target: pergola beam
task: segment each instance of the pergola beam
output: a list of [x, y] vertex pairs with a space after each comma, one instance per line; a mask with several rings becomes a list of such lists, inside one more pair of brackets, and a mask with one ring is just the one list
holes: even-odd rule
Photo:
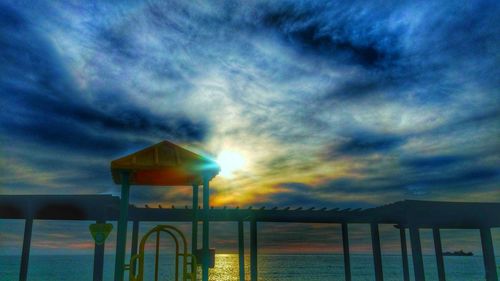
[[239, 266], [239, 280], [241, 281], [245, 281], [245, 269], [244, 262], [245, 258], [244, 253], [244, 224], [242, 220], [238, 221], [238, 246]]
[[29, 218], [25, 220], [25, 222], [22, 251], [19, 280], [22, 281], [27, 281], [28, 269], [30, 252], [30, 248], [32, 235], [33, 219]]
[[419, 230], [418, 228], [414, 226], [410, 226], [409, 231], [410, 229], [410, 236], [412, 253], [413, 261], [414, 268], [415, 280], [421, 281], [425, 281], [423, 258], [421, 246], [420, 235]]
[[258, 266], [257, 239], [257, 221], [255, 220], [251, 220], [250, 225], [250, 257], [251, 281], [257, 281]]
[[410, 281], [409, 267], [408, 262], [407, 244], [406, 239], [406, 232], [405, 228], [401, 227], [399, 227], [400, 234], [401, 252], [402, 256], [403, 276], [403, 280], [406, 281]]
[[495, 257], [494, 250], [490, 228], [484, 227], [480, 229], [481, 242], [483, 255], [483, 259], [485, 268], [486, 278], [487, 281], [498, 281], [498, 273], [497, 273]]
[[382, 255], [381, 252], [380, 237], [378, 224], [374, 223], [370, 224], [371, 232], [372, 246], [374, 262], [375, 278], [376, 281], [383, 281]]
[[349, 242], [348, 228], [348, 224], [344, 222], [341, 225], [342, 236], [343, 250], [344, 265], [345, 281], [350, 281], [352, 280], [351, 271], [350, 259]]
[[446, 279], [445, 274], [444, 261], [442, 248], [440, 231], [439, 228], [433, 228], [433, 236], [435, 251], [437, 267], [439, 281], [445, 281]]

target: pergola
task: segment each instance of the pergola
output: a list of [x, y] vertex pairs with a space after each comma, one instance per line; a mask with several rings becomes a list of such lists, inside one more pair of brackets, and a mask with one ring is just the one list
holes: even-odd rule
[[[311, 208], [307, 209], [299, 208], [294, 209], [288, 208], [211, 208], [208, 212], [208, 219], [212, 222], [237, 222], [240, 281], [245, 281], [243, 223], [250, 222], [250, 268], [252, 281], [257, 281], [257, 233], [257, 223], [272, 222], [341, 224], [345, 277], [346, 281], [352, 280], [351, 275], [349, 236], [349, 224], [369, 224], [372, 245], [376, 281], [384, 281], [379, 229], [379, 224], [390, 224], [396, 226], [400, 233], [403, 276], [403, 280], [410, 281], [410, 275], [406, 232], [407, 228], [409, 232], [415, 280], [425, 280], [424, 268], [419, 229], [432, 229], [439, 280], [446, 281], [445, 270], [441, 241], [440, 229], [479, 229], [486, 280], [497, 281], [498, 279], [491, 229], [500, 227], [500, 216], [493, 215], [500, 213], [500, 203], [458, 202], [444, 202], [405, 200], [382, 206], [368, 209]], [[117, 221], [120, 216], [119, 208], [120, 198], [109, 195], [0, 195], [0, 219], [24, 219], [25, 223], [19, 281], [26, 281], [33, 220], [70, 220]], [[150, 208], [130, 205], [128, 221], [133, 222], [131, 252], [133, 256], [137, 251], [139, 222], [189, 222], [206, 220], [206, 212], [202, 218], [196, 216], [197, 207], [171, 208]], [[102, 281], [104, 252], [104, 244], [95, 244], [94, 255], [94, 281]]]
[[[179, 146], [168, 141], [164, 141], [118, 159], [111, 161], [111, 171], [114, 183], [121, 185], [120, 213], [118, 221], [116, 254], [115, 261], [115, 281], [123, 281], [125, 265], [126, 239], [129, 204], [130, 185], [157, 186], [193, 186], [193, 211], [198, 205], [198, 186], [203, 183], [203, 230], [202, 263], [202, 281], [208, 281], [209, 253], [209, 222], [208, 218], [209, 204], [209, 181], [219, 173], [220, 169], [216, 162], [207, 157], [202, 156]], [[195, 210], [192, 221], [192, 255], [197, 249], [197, 213]]]

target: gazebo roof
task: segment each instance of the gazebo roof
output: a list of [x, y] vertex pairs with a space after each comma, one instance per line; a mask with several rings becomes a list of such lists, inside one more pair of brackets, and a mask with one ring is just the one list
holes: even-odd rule
[[201, 183], [204, 174], [211, 179], [219, 173], [220, 169], [217, 163], [213, 160], [190, 151], [168, 141], [163, 141], [126, 156], [116, 159], [111, 162], [111, 169], [113, 180], [116, 184], [121, 184], [121, 179], [120, 172], [125, 171], [131, 172], [130, 179], [130, 184], [135, 185], [174, 186], [183, 186]]

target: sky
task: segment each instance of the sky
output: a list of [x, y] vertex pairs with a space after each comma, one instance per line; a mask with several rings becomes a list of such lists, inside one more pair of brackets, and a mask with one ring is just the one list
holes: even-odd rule
[[[406, 199], [488, 202], [500, 202], [500, 56], [500, 6], [497, 1], [252, 1], [118, 1], [114, 2], [82, 1], [7, 1], [0, 1], [0, 194], [119, 194], [119, 187], [112, 183], [109, 168], [110, 161], [165, 139], [214, 156], [228, 151], [240, 155], [245, 164], [231, 175], [214, 178], [211, 187], [211, 206], [267, 206], [367, 208]], [[191, 188], [151, 188], [132, 188], [131, 203], [138, 205], [189, 205]], [[304, 238], [311, 251], [322, 248], [321, 239], [315, 244]], [[41, 242], [57, 241], [46, 228]], [[2, 234], [15, 240], [17, 235], [10, 231]], [[266, 248], [291, 249], [271, 243]], [[456, 239], [478, 239], [475, 234]], [[42, 250], [51, 248], [43, 243], [38, 248]], [[68, 239], [76, 242], [78, 233]]]

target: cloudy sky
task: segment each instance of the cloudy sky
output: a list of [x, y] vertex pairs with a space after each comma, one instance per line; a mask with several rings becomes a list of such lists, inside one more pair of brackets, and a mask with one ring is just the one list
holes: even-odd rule
[[[215, 157], [225, 151], [241, 154], [245, 165], [228, 177], [220, 176], [213, 181], [211, 204], [215, 206], [270, 206], [369, 207], [406, 199], [470, 201], [500, 201], [500, 56], [499, 4], [494, 1], [330, 1], [228, 2], [163, 1], [99, 3], [91, 2], [0, 1], [0, 194], [118, 194], [119, 190], [111, 181], [108, 164], [111, 160], [165, 139], [210, 153]], [[136, 204], [187, 205], [190, 200], [190, 188], [134, 188], [130, 200]]]

